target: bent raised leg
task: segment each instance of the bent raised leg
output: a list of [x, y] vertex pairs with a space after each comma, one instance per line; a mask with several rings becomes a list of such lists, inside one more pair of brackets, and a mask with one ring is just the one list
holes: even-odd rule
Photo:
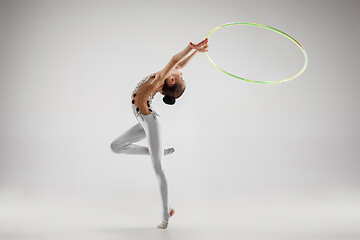
[[145, 138], [146, 136], [145, 132], [143, 128], [140, 123], [138, 123], [132, 127], [116, 139], [111, 143], [111, 148], [113, 152], [118, 153], [128, 154], [145, 155], [149, 155], [149, 151], [147, 147], [139, 145], [134, 144], [132, 143], [137, 142]]
[[[150, 155], [148, 147], [143, 146], [139, 145], [133, 143], [137, 142], [145, 138], [146, 134], [141, 124], [139, 123], [132, 127], [116, 139], [111, 143], [111, 148], [114, 153], [130, 154], [139, 155]], [[163, 155], [167, 155], [171, 154], [175, 151], [174, 148], [167, 148], [169, 149], [164, 149]]]

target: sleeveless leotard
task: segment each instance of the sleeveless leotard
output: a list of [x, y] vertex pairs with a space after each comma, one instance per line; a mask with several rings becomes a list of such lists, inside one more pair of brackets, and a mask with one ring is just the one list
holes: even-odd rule
[[[138, 83], [132, 93], [131, 98], [132, 107], [135, 117], [139, 117], [138, 116], [142, 117], [142, 115], [139, 109], [134, 103], [134, 98], [136, 95], [136, 93], [142, 84], [146, 83], [154, 73], [151, 74], [147, 76]], [[148, 97], [147, 104], [150, 114], [151, 114], [155, 117], [156, 116], [161, 116], [155, 112], [152, 108], [151, 106], [152, 100], [152, 93], [150, 93]]]

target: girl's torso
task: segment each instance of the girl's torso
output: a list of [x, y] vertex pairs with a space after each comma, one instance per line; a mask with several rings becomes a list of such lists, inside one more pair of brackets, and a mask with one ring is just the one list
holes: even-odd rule
[[152, 85], [152, 82], [155, 78], [156, 73], [152, 73], [139, 82], [136, 86], [131, 96], [132, 107], [134, 112], [135, 116], [142, 114], [142, 115], [155, 114], [151, 106], [151, 103], [154, 96], [158, 91], [158, 89], [156, 89], [156, 86]]

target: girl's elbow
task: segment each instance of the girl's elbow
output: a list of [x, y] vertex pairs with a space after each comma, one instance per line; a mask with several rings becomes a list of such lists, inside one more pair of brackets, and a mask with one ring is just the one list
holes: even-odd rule
[[178, 55], [175, 55], [171, 58], [171, 62], [176, 63], [178, 63], [181, 59], [181, 57], [177, 54]]

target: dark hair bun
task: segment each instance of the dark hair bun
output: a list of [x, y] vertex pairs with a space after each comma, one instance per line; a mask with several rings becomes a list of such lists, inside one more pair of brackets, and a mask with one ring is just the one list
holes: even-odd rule
[[165, 95], [163, 98], [164, 103], [171, 105], [175, 104], [175, 100], [176, 102], [175, 98], [171, 97], [172, 96]]

